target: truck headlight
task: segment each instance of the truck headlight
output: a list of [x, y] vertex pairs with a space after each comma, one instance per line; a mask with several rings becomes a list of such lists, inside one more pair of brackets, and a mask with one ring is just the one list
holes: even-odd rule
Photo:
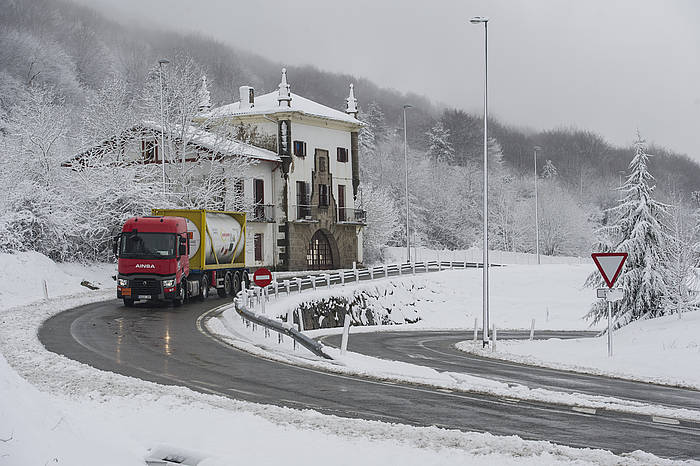
[[170, 279], [168, 280], [163, 280], [163, 287], [165, 288], [169, 288], [175, 286], [175, 279]]
[[126, 279], [118, 279], [118, 285], [121, 287], [128, 287], [128, 280]]

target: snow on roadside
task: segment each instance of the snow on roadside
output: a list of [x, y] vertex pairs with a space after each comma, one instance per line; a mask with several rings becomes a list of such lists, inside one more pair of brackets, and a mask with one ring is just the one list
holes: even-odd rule
[[[407, 275], [343, 286], [337, 286], [327, 289], [319, 284], [317, 291], [292, 292], [289, 297], [280, 287], [280, 299], [267, 305], [267, 314], [271, 316], [284, 316], [290, 307], [297, 307], [301, 304], [339, 296], [351, 298], [360, 290], [369, 290], [376, 296], [376, 290], [391, 290], [392, 294], [384, 297], [380, 302], [386, 309], [392, 309], [390, 319], [397, 323], [403, 322], [405, 317], [413, 319], [417, 316], [421, 319], [415, 328], [427, 329], [448, 328], [473, 328], [475, 318], [480, 324], [482, 315], [481, 269], [455, 269], [416, 275]], [[582, 286], [589, 273], [595, 269], [593, 265], [555, 265], [534, 266], [522, 265], [493, 268], [490, 273], [490, 308], [492, 319], [499, 329], [529, 329], [533, 318], [537, 330], [580, 330], [603, 329], [602, 323], [592, 326], [584, 317], [595, 297], [595, 290], [586, 289]], [[406, 291], [410, 284], [414, 285], [410, 293]]]
[[115, 290], [115, 283], [111, 276], [116, 274], [116, 264], [99, 264], [87, 265], [71, 263], [63, 263], [57, 264], [47, 257], [37, 252], [30, 251], [14, 254], [0, 253], [0, 308], [7, 308], [27, 304], [44, 299], [43, 281], [46, 280], [49, 299], [88, 291], [90, 289], [80, 284], [84, 281], [99, 288]]
[[557, 339], [526, 341], [521, 340], [499, 341], [496, 352], [485, 352], [468, 341], [458, 343], [456, 348], [472, 353], [528, 364], [593, 374], [597, 374], [668, 385], [700, 389], [700, 311], [684, 313], [681, 320], [675, 315], [634, 322], [613, 332], [613, 358], [607, 357], [607, 336], [594, 338], [563, 340]]
[[[211, 333], [229, 345], [256, 355], [279, 361], [346, 375], [369, 377], [384, 381], [420, 384], [443, 389], [489, 395], [493, 396], [564, 405], [617, 411], [640, 415], [668, 417], [700, 422], [700, 411], [654, 405], [611, 397], [527, 387], [521, 384], [506, 383], [490, 379], [457, 372], [441, 372], [431, 368], [399, 361], [386, 360], [348, 351], [343, 356], [337, 348], [325, 347], [324, 351], [335, 359], [330, 361], [317, 357], [300, 347], [294, 348], [290, 339], [285, 338], [282, 344], [278, 343], [277, 334], [273, 332], [267, 338], [260, 327], [254, 332], [252, 326], [247, 327], [232, 306], [219, 316], [208, 321], [206, 326]], [[400, 326], [405, 329], [416, 326], [412, 324]], [[317, 336], [323, 332], [316, 332]]]

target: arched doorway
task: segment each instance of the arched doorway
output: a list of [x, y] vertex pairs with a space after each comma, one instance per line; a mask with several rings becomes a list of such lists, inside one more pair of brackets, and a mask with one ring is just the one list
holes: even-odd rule
[[316, 270], [333, 269], [333, 257], [330, 243], [325, 233], [318, 229], [313, 235], [309, 243], [307, 251], [307, 266], [309, 270]]

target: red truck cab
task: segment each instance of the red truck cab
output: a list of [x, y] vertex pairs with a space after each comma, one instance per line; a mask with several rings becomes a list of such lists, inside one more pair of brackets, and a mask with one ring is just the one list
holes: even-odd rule
[[190, 272], [189, 266], [187, 225], [184, 218], [163, 216], [142, 216], [129, 218], [125, 223], [115, 242], [114, 252], [118, 259], [117, 298], [123, 299], [125, 306], [132, 306], [136, 300], [168, 300], [179, 306], [187, 297], [187, 278]]

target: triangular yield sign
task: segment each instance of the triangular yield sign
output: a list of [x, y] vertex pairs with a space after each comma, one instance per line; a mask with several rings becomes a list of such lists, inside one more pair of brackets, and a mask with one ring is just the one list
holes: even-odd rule
[[613, 287], [621, 271], [625, 261], [628, 257], [628, 253], [593, 253], [591, 256], [599, 270], [606, 283], [609, 288]]

